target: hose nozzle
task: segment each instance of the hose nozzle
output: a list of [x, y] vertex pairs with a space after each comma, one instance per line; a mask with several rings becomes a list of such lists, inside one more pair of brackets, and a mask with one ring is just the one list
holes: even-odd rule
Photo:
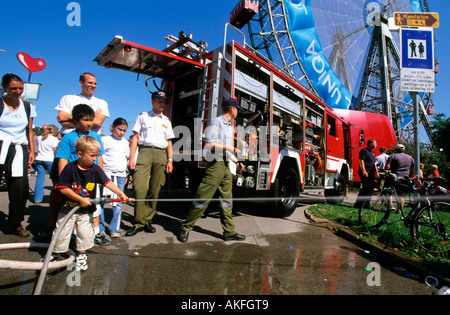
[[127, 198], [127, 200], [125, 200], [121, 198], [114, 199], [110, 198], [94, 198], [96, 199], [91, 199], [89, 200], [91, 204], [102, 204], [116, 202], [128, 203], [131, 199]]

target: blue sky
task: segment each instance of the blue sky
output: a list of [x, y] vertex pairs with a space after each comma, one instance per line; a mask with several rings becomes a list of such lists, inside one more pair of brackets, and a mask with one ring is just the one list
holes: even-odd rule
[[[223, 40], [224, 26], [229, 20], [229, 14], [239, 0], [198, 0], [194, 1], [180, 0], [164, 1], [132, 0], [127, 2], [113, 0], [77, 1], [81, 8], [81, 26], [68, 27], [66, 20], [71, 11], [65, 10], [70, 0], [46, 1], [38, 1], [22, 0], [19, 4], [9, 1], [2, 3], [0, 49], [8, 51], [0, 53], [0, 75], [11, 72], [21, 76], [25, 82], [28, 78], [28, 72], [19, 62], [16, 56], [17, 52], [24, 52], [35, 58], [43, 58], [48, 65], [43, 71], [32, 74], [31, 81], [42, 84], [40, 98], [36, 103], [38, 116], [35, 120], [35, 125], [52, 124], [59, 126], [56, 121], [57, 113], [54, 109], [63, 95], [80, 93], [78, 78], [82, 72], [92, 72], [97, 76], [98, 85], [95, 96], [104, 99], [108, 102], [111, 116], [103, 125], [107, 135], [109, 126], [116, 117], [124, 117], [131, 126], [138, 114], [151, 108], [150, 95], [144, 84], [144, 76], [137, 81], [137, 74], [100, 67], [93, 60], [116, 35], [121, 35], [127, 40], [157, 49], [163, 49], [168, 43], [163, 37], [169, 34], [177, 35], [182, 29], [188, 34], [193, 34], [194, 41], [207, 40], [209, 50], [219, 47]], [[440, 27], [436, 31], [437, 44], [436, 49], [436, 56], [440, 64], [440, 72], [437, 77], [438, 86], [434, 95], [435, 111], [450, 116], [449, 98], [450, 62], [447, 57], [450, 46], [450, 13], [447, 0], [429, 0], [430, 11], [440, 13]]]

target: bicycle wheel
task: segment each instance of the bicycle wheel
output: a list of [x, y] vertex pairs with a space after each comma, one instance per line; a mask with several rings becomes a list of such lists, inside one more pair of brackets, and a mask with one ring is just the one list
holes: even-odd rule
[[444, 253], [450, 251], [450, 203], [446, 202], [434, 202], [430, 206], [426, 205], [419, 210], [415, 216], [411, 225], [411, 232], [413, 239], [424, 249], [436, 253]]
[[374, 192], [366, 197], [360, 207], [358, 216], [360, 224], [368, 228], [377, 228], [383, 225], [385, 221], [389, 217], [391, 206], [390, 197], [388, 194], [381, 192]]

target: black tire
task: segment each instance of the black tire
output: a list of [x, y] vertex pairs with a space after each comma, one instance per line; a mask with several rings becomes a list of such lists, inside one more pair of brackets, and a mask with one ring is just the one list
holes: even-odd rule
[[347, 184], [345, 179], [343, 175], [338, 175], [338, 177], [336, 180], [335, 188], [333, 189], [326, 189], [325, 192], [326, 202], [330, 204], [338, 204], [343, 202], [345, 198], [346, 194], [346, 186]]
[[390, 195], [384, 194], [380, 193], [382, 192], [374, 192], [365, 198], [361, 204], [358, 215], [360, 224], [367, 228], [378, 228], [382, 226], [389, 216], [391, 209]]
[[436, 253], [443, 253], [450, 252], [450, 203], [446, 202], [435, 202], [430, 205], [432, 206], [424, 205], [415, 215], [411, 227], [411, 235], [420, 247], [428, 251]]
[[300, 192], [300, 179], [298, 174], [296, 170], [291, 167], [283, 169], [279, 173], [276, 179], [271, 188], [270, 194], [272, 198], [270, 198], [270, 207], [272, 208], [273, 212], [276, 217], [287, 217], [293, 214], [296, 209]]

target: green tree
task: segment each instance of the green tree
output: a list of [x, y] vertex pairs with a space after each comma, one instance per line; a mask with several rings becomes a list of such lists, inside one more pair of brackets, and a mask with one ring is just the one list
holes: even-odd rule
[[[432, 126], [434, 134], [434, 146], [432, 147], [421, 143], [420, 152], [420, 162], [425, 165], [423, 172], [426, 177], [431, 165], [438, 165], [440, 175], [443, 176], [446, 170], [450, 168], [450, 142], [448, 138], [450, 134], [450, 119], [444, 114], [438, 114], [434, 116], [435, 121], [432, 122]], [[405, 144], [406, 150], [404, 152], [414, 157], [414, 143]]]
[[[450, 168], [450, 164], [447, 157], [445, 153], [436, 151], [435, 147], [431, 149], [429, 145], [421, 144], [420, 149], [420, 163], [424, 163], [424, 167], [423, 172], [425, 177], [429, 170], [431, 165], [438, 165], [440, 174], [442, 177], [446, 169]], [[414, 157], [414, 143], [405, 143], [405, 153], [410, 155]]]
[[450, 143], [449, 139], [450, 131], [450, 117], [447, 117], [444, 113], [440, 113], [434, 116], [435, 119], [432, 123], [432, 125], [435, 135], [436, 146], [440, 149], [442, 149], [442, 152], [448, 157], [450, 157]]
[[45, 129], [40, 127], [35, 127], [34, 126], [33, 131], [37, 137], [38, 136], [39, 136], [45, 133]]

